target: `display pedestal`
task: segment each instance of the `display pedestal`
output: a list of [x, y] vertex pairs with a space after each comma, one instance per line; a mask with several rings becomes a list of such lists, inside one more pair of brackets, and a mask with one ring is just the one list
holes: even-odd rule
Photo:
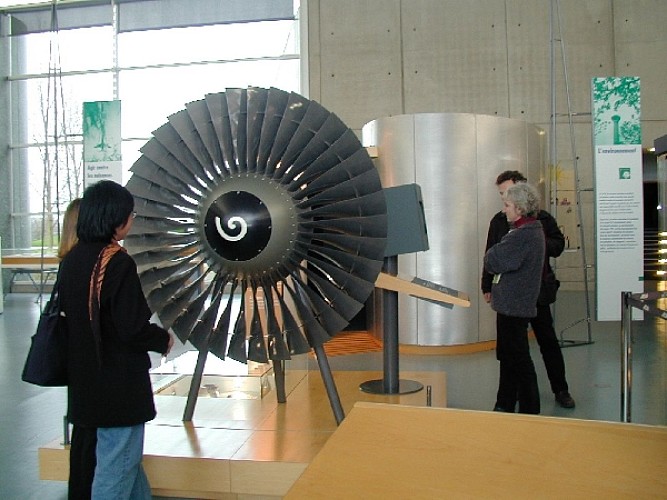
[[[360, 389], [364, 392], [374, 394], [407, 394], [417, 392], [423, 389], [423, 384], [410, 380], [399, 380], [398, 320], [398, 292], [389, 290], [382, 290], [382, 319], [383, 341], [383, 379], [370, 380], [360, 384]], [[385, 258], [383, 271], [391, 275], [397, 275], [398, 257], [394, 255]]]
[[[182, 422], [182, 415], [186, 402], [186, 396], [155, 396], [157, 418], [146, 424], [146, 430], [143, 462], [154, 496], [188, 498], [258, 498], [278, 500], [284, 496], [338, 427], [329, 407], [329, 400], [322, 378], [317, 370], [298, 370], [286, 369], [285, 374], [286, 388], [289, 398], [287, 405], [279, 403], [274, 385], [261, 399], [245, 399], [200, 397], [192, 422]], [[361, 392], [358, 388], [361, 381], [382, 376], [379, 371], [335, 371], [334, 375], [344, 411], [350, 411], [357, 401], [416, 406], [426, 406], [424, 392], [409, 395], [377, 396]], [[67, 481], [69, 470], [69, 450], [58, 437], [39, 449], [39, 477], [43, 480]], [[433, 407], [446, 407], [446, 374], [442, 372], [406, 372], [412, 378], [433, 387]], [[306, 363], [308, 355], [301, 355]], [[274, 377], [267, 377], [272, 385]]]

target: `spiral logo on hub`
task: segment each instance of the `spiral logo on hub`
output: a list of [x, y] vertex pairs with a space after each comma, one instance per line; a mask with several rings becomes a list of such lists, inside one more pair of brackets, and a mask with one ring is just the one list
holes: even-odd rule
[[232, 261], [247, 261], [259, 255], [266, 247], [270, 239], [272, 226], [270, 214], [265, 204], [256, 196], [246, 191], [232, 191], [223, 194], [212, 203], [205, 216], [204, 228], [206, 239], [214, 250], [225, 259]]

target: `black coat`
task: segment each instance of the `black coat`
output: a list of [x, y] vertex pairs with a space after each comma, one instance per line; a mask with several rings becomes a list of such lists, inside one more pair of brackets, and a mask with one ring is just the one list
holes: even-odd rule
[[149, 322], [151, 314], [141, 288], [134, 260], [125, 252], [117, 252], [109, 261], [101, 291], [100, 317], [102, 344], [100, 365], [97, 359], [88, 310], [89, 283], [92, 270], [104, 243], [79, 243], [64, 257], [60, 272], [61, 306], [66, 315], [69, 335], [68, 350], [68, 418], [74, 424], [89, 427], [113, 427], [138, 425], [154, 418], [156, 414], [149, 375], [150, 361], [148, 350], [163, 353], [167, 351], [169, 335], [163, 328]]
[[[536, 219], [542, 224], [544, 231], [546, 242], [545, 275], [554, 274], [549, 262], [550, 257], [554, 258], [560, 256], [565, 247], [565, 238], [559, 228], [556, 220], [548, 211], [540, 210]], [[485, 251], [486, 251], [501, 240], [503, 236], [509, 232], [510, 227], [505, 214], [501, 210], [490, 221]], [[493, 274], [489, 273], [483, 269], [482, 274], [481, 285], [482, 293], [491, 293]]]

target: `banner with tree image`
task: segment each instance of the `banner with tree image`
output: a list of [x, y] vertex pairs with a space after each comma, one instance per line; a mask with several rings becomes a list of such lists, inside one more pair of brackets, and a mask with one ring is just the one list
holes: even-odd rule
[[[594, 179], [595, 194], [596, 278], [597, 320], [620, 321], [621, 311], [621, 291], [643, 292], [644, 267], [643, 262], [643, 183], [640, 108], [640, 81], [638, 77], [607, 77], [592, 79], [592, 112], [594, 159], [595, 170]], [[641, 313], [636, 313], [634, 319], [641, 319]]]
[[122, 184], [121, 140], [120, 112], [121, 108], [119, 100], [109, 101], [83, 102], [83, 141], [84, 163], [84, 187], [101, 180], [112, 180]]

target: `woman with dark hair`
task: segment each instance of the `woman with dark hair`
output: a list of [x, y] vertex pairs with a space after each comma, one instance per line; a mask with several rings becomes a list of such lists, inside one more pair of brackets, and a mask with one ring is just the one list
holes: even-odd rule
[[529, 320], [537, 315], [536, 305], [540, 287], [545, 251], [545, 238], [541, 223], [535, 219], [539, 208], [539, 196], [535, 188], [526, 183], [519, 183], [508, 187], [503, 196], [503, 210], [511, 228], [503, 238], [486, 252], [484, 259], [485, 270], [493, 275], [491, 291], [491, 306], [497, 314], [497, 339], [496, 354], [501, 366], [495, 411], [513, 412], [518, 399], [520, 413], [540, 414], [540, 400], [536, 372], [530, 355], [527, 332]]
[[[165, 330], [149, 321], [151, 313], [142, 291], [135, 262], [120, 245], [132, 226], [134, 199], [127, 189], [112, 181], [101, 181], [85, 189], [80, 205], [77, 227], [78, 242], [62, 260], [60, 275], [60, 298], [69, 333], [68, 352], [68, 419], [84, 437], [86, 432], [96, 434], [96, 462], [92, 487], [92, 497], [100, 499], [151, 498], [150, 488], [142, 466], [144, 425], [156, 415], [149, 373], [150, 365], [149, 351], [167, 354], [173, 344], [173, 337]], [[72, 472], [85, 471], [85, 451], [75, 451], [74, 442], [70, 457]]]

